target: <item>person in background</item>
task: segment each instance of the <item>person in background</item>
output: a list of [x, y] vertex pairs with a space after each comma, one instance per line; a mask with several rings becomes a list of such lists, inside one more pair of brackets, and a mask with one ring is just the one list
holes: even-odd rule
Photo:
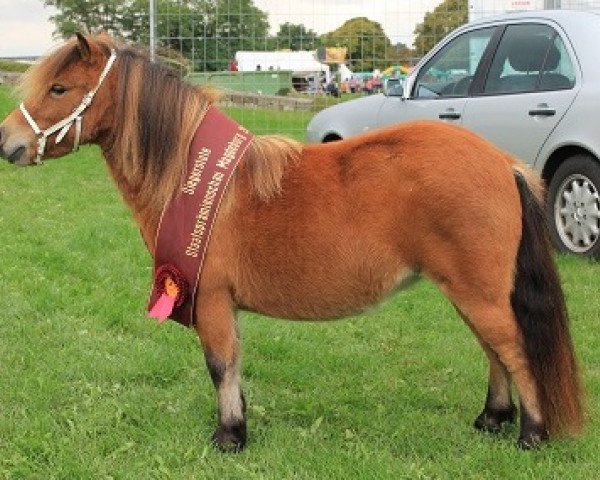
[[355, 77], [351, 77], [349, 81], [349, 85], [350, 93], [355, 93], [357, 90], [357, 81]]
[[330, 95], [336, 98], [340, 98], [340, 92], [337, 84], [333, 79], [326, 85], [325, 89], [326, 95]]

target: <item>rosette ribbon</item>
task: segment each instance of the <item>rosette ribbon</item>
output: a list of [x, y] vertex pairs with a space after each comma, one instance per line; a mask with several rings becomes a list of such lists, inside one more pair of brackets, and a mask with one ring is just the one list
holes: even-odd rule
[[162, 265], [155, 270], [154, 281], [154, 286], [159, 296], [157, 301], [151, 308], [148, 314], [149, 318], [156, 318], [161, 323], [171, 316], [174, 309], [182, 305], [189, 294], [187, 282], [184, 276], [175, 266], [167, 264], [168, 265]]

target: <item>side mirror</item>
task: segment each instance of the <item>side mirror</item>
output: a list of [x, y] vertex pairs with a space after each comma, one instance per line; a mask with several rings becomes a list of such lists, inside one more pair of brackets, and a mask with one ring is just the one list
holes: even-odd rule
[[403, 95], [404, 80], [399, 78], [389, 78], [384, 82], [383, 92], [385, 96], [394, 97], [402, 97]]

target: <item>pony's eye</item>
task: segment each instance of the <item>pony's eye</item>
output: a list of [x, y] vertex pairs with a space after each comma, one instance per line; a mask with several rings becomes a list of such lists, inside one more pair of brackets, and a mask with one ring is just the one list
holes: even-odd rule
[[50, 89], [50, 93], [54, 95], [59, 96], [63, 95], [66, 91], [66, 89], [64, 86], [56, 84], [53, 84]]

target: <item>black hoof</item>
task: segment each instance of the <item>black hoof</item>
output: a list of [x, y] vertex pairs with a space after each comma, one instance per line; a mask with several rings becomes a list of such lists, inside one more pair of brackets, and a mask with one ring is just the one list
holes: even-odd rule
[[549, 439], [549, 432], [544, 426], [533, 421], [529, 415], [523, 410], [521, 418], [521, 432], [517, 444], [520, 449], [528, 450], [538, 448], [543, 443]]
[[543, 423], [536, 422], [521, 403], [521, 429], [519, 438], [517, 444], [518, 447], [524, 450], [536, 449], [549, 438], [549, 434], [548, 430]]
[[220, 425], [213, 435], [212, 440], [213, 444], [220, 450], [227, 453], [238, 453], [242, 451], [246, 443], [246, 426], [244, 422], [231, 426]]
[[544, 442], [548, 440], [549, 436], [546, 430], [542, 432], [534, 433], [529, 433], [525, 435], [520, 436], [518, 440], [517, 445], [520, 449], [527, 450], [536, 449], [540, 447]]
[[515, 421], [516, 413], [516, 407], [512, 404], [509, 408], [503, 409], [497, 409], [485, 408], [482, 413], [478, 416], [474, 422], [474, 427], [481, 431], [492, 433], [496, 433], [500, 432], [504, 423], [512, 423]]

